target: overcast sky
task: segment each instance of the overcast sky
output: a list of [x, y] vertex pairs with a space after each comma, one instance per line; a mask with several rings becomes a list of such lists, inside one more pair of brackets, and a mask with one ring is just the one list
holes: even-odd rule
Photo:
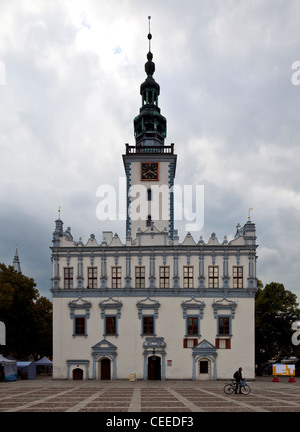
[[[256, 224], [258, 243], [258, 276], [264, 284], [274, 281], [282, 283], [300, 298], [300, 175], [299, 171], [300, 115], [299, 105], [300, 91], [297, 80], [292, 81], [293, 63], [300, 60], [300, 2], [296, 0], [119, 0], [25, 0], [0, 0], [0, 9], [0, 262], [11, 265], [17, 244], [23, 273], [35, 279], [40, 294], [51, 299], [51, 255], [52, 235], [60, 206], [65, 229], [70, 226], [75, 242], [81, 237], [85, 244], [92, 232], [101, 243], [103, 230], [111, 230], [125, 240], [125, 221], [100, 222], [95, 215], [99, 199], [96, 195], [97, 188], [104, 184], [118, 185], [119, 177], [124, 177], [122, 157], [127, 142], [134, 146], [133, 121], [141, 106], [140, 85], [145, 79], [144, 66], [148, 49], [148, 15], [151, 15], [152, 50], [156, 67], [155, 78], [161, 88], [159, 105], [168, 122], [167, 145], [174, 142], [177, 155], [176, 185], [205, 185], [205, 217], [203, 231], [192, 233], [197, 242], [201, 234], [206, 242], [214, 231], [221, 243], [225, 235], [230, 239], [235, 235], [237, 223], [247, 222], [249, 208], [253, 208], [250, 219]], [[186, 235], [178, 225], [181, 240]]]

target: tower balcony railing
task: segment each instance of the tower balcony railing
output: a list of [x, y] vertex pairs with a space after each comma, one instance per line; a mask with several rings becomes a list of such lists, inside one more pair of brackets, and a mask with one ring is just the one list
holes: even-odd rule
[[174, 154], [174, 143], [173, 143], [169, 146], [130, 146], [127, 142], [126, 145], [126, 155], [131, 154]]

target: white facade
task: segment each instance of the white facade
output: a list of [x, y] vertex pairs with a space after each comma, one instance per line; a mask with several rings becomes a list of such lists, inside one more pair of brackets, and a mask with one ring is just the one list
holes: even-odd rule
[[[109, 245], [104, 241], [99, 245], [93, 235], [85, 245], [74, 242], [69, 231], [62, 232], [62, 222], [59, 218], [54, 234], [53, 259], [53, 286], [54, 378], [72, 378], [74, 369], [83, 369], [83, 378], [101, 379], [101, 362], [103, 358], [109, 359], [109, 378], [114, 379], [128, 379], [131, 372], [136, 374], [137, 379], [148, 379], [148, 368], [155, 348], [156, 361], [160, 364], [159, 373], [149, 378], [166, 379], [218, 379], [231, 377], [234, 369], [241, 364], [246, 378], [254, 378], [254, 297], [256, 290], [255, 249], [255, 225], [249, 221], [238, 231], [235, 239], [230, 242], [219, 243], [214, 234], [206, 244], [201, 240], [197, 244], [189, 234], [181, 245], [175, 237], [173, 244], [165, 244], [167, 233], [160, 234], [151, 226], [141, 236], [141, 247], [129, 238], [124, 245], [115, 234]], [[144, 285], [138, 288], [135, 271], [144, 267]], [[114, 288], [113, 271], [119, 267], [120, 286]], [[189, 287], [184, 288], [184, 270], [187, 266], [190, 272]], [[114, 329], [106, 331], [107, 317], [114, 317]], [[168, 270], [168, 277], [160, 279], [161, 268]], [[83, 330], [75, 328], [79, 317], [83, 323]], [[151, 318], [150, 329], [144, 321], [146, 316]], [[222, 327], [219, 322], [225, 318], [228, 327]], [[93, 269], [94, 280], [88, 277], [89, 269]], [[187, 329], [191, 318], [195, 319], [192, 328]], [[218, 272], [213, 280], [210, 274], [213, 270]], [[242, 279], [235, 277], [238, 268]], [[200, 360], [203, 367], [204, 372], [200, 374]], [[66, 274], [71, 274], [72, 278], [65, 278]], [[169, 286], [161, 289], [162, 284]]]
[[[134, 120], [136, 146], [127, 145], [123, 159], [127, 182], [127, 204], [126, 239], [123, 244], [117, 234], [105, 231], [99, 244], [93, 234], [86, 243], [74, 241], [69, 228], [64, 232], [62, 219], [56, 220], [52, 246], [53, 342], [53, 379], [128, 379], [133, 372], [137, 379], [212, 379], [231, 378], [234, 371], [243, 366], [243, 375], [249, 379], [254, 378], [254, 301], [257, 288], [256, 269], [256, 243], [255, 226], [250, 220], [242, 227], [238, 226], [234, 240], [220, 242], [213, 233], [206, 244], [200, 235], [196, 240], [188, 233], [181, 244], [174, 226], [174, 198], [173, 189], [177, 157], [174, 153], [174, 144], [165, 147], [166, 122], [158, 107], [159, 86], [153, 78], [154, 65], [150, 51], [145, 68], [148, 77], [141, 86], [142, 104], [139, 115]], [[166, 211], [161, 211], [160, 202], [155, 200], [155, 190], [161, 187], [167, 191], [163, 201]], [[138, 206], [134, 209], [136, 196], [132, 192], [135, 187], [142, 187]], [[136, 219], [137, 207], [145, 210]]]

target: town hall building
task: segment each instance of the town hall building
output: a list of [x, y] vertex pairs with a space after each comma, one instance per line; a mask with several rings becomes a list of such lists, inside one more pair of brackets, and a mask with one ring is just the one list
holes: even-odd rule
[[[126, 198], [126, 238], [123, 243], [118, 235], [108, 231], [103, 232], [99, 240], [92, 233], [86, 242], [73, 240], [70, 227], [65, 230], [60, 216], [55, 222], [52, 244], [53, 350], [53, 379], [113, 380], [133, 378], [147, 380], [183, 379], [190, 380], [214, 380], [231, 378], [234, 371], [242, 365], [244, 377], [254, 378], [254, 304], [257, 287], [256, 268], [256, 241], [255, 224], [248, 220], [242, 227], [238, 224], [233, 240], [219, 240], [213, 232], [206, 243], [200, 234], [195, 238], [187, 231], [181, 243], [174, 225], [174, 182], [177, 165], [177, 157], [174, 144], [166, 145], [167, 123], [158, 106], [160, 87], [154, 78], [155, 67], [150, 45], [151, 36], [149, 32], [149, 50], [145, 66], [146, 78], [140, 88], [142, 105], [134, 123], [135, 145], [126, 144], [123, 159], [127, 185]], [[144, 210], [137, 217], [132, 190], [140, 190], [139, 208]], [[156, 192], [164, 189], [166, 193], [160, 202]]]

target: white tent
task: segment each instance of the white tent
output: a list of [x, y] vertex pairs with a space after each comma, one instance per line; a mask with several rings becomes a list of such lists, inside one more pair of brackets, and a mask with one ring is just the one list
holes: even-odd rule
[[0, 364], [3, 368], [5, 377], [5, 381], [14, 381], [18, 379], [17, 367], [17, 363], [15, 360], [11, 360], [7, 359], [1, 355], [0, 356]]

